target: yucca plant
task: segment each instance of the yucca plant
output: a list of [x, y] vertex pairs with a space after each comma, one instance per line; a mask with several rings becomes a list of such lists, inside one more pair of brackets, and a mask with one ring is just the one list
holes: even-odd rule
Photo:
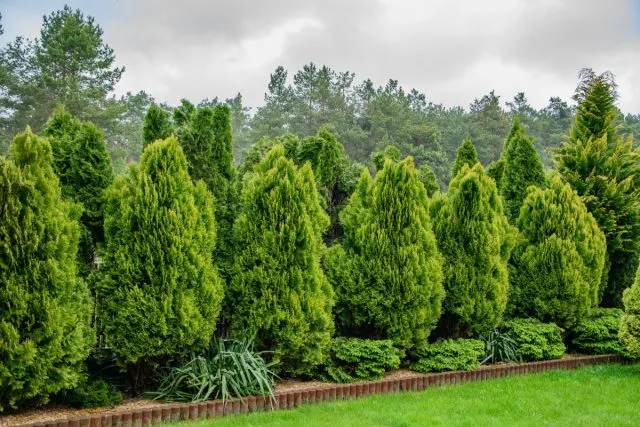
[[511, 338], [508, 334], [498, 329], [494, 329], [485, 336], [481, 338], [485, 345], [485, 357], [481, 363], [482, 364], [501, 362], [521, 362], [521, 358], [517, 355], [517, 349], [518, 345], [516, 341]]
[[274, 380], [276, 376], [270, 369], [276, 362], [266, 362], [263, 356], [266, 352], [256, 352], [253, 348], [253, 340], [249, 339], [236, 340], [220, 339], [213, 343], [207, 352], [200, 355], [193, 353], [187, 361], [179, 366], [170, 368], [160, 373], [160, 382], [157, 391], [147, 393], [157, 400], [188, 402], [194, 402], [217, 399], [225, 401], [234, 398], [241, 398], [252, 395], [262, 395], [274, 398]]

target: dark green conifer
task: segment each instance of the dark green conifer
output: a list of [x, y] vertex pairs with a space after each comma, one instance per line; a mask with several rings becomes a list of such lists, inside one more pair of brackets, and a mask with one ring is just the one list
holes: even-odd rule
[[504, 200], [505, 212], [510, 221], [514, 223], [518, 217], [520, 208], [530, 186], [545, 187], [545, 177], [544, 168], [531, 138], [526, 135], [524, 127], [516, 119], [505, 144], [505, 151], [503, 156], [504, 166], [501, 181], [501, 194]]
[[467, 164], [471, 169], [476, 163], [480, 163], [479, 162], [476, 149], [471, 139], [470, 138], [466, 138], [456, 152], [456, 158], [452, 167], [451, 174], [451, 178], [455, 177], [464, 164]]
[[144, 118], [143, 127], [143, 148], [155, 141], [161, 139], [167, 139], [173, 132], [169, 113], [164, 110], [154, 103], [149, 108]]
[[97, 246], [102, 243], [104, 236], [103, 226], [104, 216], [104, 192], [113, 180], [113, 171], [110, 157], [107, 151], [102, 132], [91, 123], [78, 121], [61, 107], [54, 112], [45, 125], [44, 134], [51, 144], [54, 160], [53, 164], [55, 172], [59, 178], [63, 196], [82, 204], [83, 210], [80, 222], [82, 226], [78, 257], [80, 261], [79, 267], [82, 274], [87, 274], [93, 266]]
[[83, 364], [95, 340], [91, 327], [91, 303], [87, 286], [76, 274], [76, 255], [78, 246], [80, 207], [63, 199], [57, 178], [52, 167], [52, 154], [49, 142], [34, 135], [28, 127], [25, 132], [16, 136], [11, 147], [13, 162], [0, 155], [0, 277], [0, 411], [15, 407], [25, 401], [46, 402], [50, 394], [75, 386], [81, 378]]
[[615, 103], [617, 97], [615, 81], [610, 73], [599, 75], [586, 68], [580, 75], [581, 81], [577, 89], [575, 99], [579, 102], [575, 119], [566, 142], [555, 152], [557, 167], [564, 180], [570, 184], [582, 198], [587, 208], [593, 215], [607, 238], [607, 258], [608, 274], [604, 274], [604, 292], [602, 304], [609, 307], [621, 307], [622, 291], [633, 283], [637, 268], [640, 251], [640, 148], [634, 148], [631, 140], [624, 141], [616, 132], [614, 121], [618, 113]]

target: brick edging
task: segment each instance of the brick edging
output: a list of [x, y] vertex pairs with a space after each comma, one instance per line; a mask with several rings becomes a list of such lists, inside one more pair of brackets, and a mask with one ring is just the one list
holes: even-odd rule
[[554, 360], [515, 364], [504, 364], [484, 366], [474, 371], [455, 371], [427, 374], [416, 373], [401, 379], [388, 379], [335, 385], [330, 387], [324, 386], [313, 389], [295, 390], [284, 392], [277, 392], [274, 399], [261, 396], [244, 397], [244, 402], [239, 399], [228, 400], [225, 405], [221, 400], [196, 403], [177, 404], [147, 409], [131, 409], [37, 423], [20, 424], [24, 427], [145, 427], [166, 422], [212, 418], [235, 414], [277, 409], [288, 409], [307, 404], [361, 397], [376, 394], [404, 391], [418, 391], [430, 387], [484, 380], [492, 378], [546, 371], [553, 369], [574, 369], [580, 366], [624, 362], [619, 355], [599, 355], [593, 356], [572, 357]]

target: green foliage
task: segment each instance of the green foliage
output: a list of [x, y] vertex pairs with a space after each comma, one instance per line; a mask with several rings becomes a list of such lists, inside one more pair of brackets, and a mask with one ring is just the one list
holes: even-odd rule
[[377, 172], [383, 168], [386, 160], [388, 159], [394, 162], [399, 162], [401, 159], [401, 153], [399, 149], [393, 145], [388, 145], [385, 149], [381, 151], [373, 152], [371, 156], [371, 160]]
[[333, 292], [320, 267], [320, 257], [324, 247], [321, 237], [329, 222], [321, 207], [312, 170], [308, 164], [298, 168], [286, 157], [283, 145], [275, 145], [251, 173], [245, 176], [241, 199], [243, 210], [234, 225], [235, 244], [238, 250], [235, 256], [234, 268], [228, 294], [232, 333], [240, 336], [255, 332], [259, 347], [275, 351], [275, 357], [281, 360], [284, 371], [294, 375], [310, 374], [314, 368], [325, 361], [333, 329], [331, 310], [333, 303]]
[[116, 118], [106, 106], [108, 102], [107, 96], [113, 89], [124, 71], [124, 67], [114, 67], [115, 57], [114, 52], [103, 40], [103, 32], [92, 16], [84, 16], [80, 10], [66, 6], [44, 17], [38, 38], [31, 40], [19, 37], [0, 51], [0, 60], [3, 78], [3, 89], [2, 104], [12, 111], [5, 134], [12, 135], [29, 123], [38, 132], [57, 104], [63, 104], [71, 114], [84, 120], [112, 122]]
[[365, 170], [358, 185], [341, 215], [344, 232], [343, 244], [332, 247], [328, 252], [325, 261], [325, 270], [337, 294], [335, 315], [341, 329], [350, 336], [375, 339], [390, 339], [400, 349], [409, 349], [426, 340], [440, 316], [443, 295], [441, 258], [438, 252], [428, 213], [426, 193], [423, 186], [418, 180], [411, 157], [397, 163], [387, 160], [383, 169], [378, 172], [374, 181]]
[[622, 310], [613, 308], [597, 308], [590, 311], [589, 315], [578, 323], [575, 327], [570, 330], [571, 340], [571, 347], [581, 352], [589, 354], [623, 354], [625, 349], [618, 336], [621, 322], [621, 318], [624, 314]]
[[579, 103], [576, 117], [565, 144], [556, 152], [557, 167], [564, 180], [570, 184], [582, 198], [587, 208], [593, 215], [607, 239], [607, 258], [610, 268], [604, 282], [603, 306], [621, 307], [622, 291], [632, 284], [638, 265], [638, 256], [640, 252], [640, 149], [634, 149], [631, 140], [624, 141], [616, 132], [614, 122], [618, 114], [615, 102], [617, 96], [615, 83], [611, 74], [595, 75], [592, 70], [583, 70], [575, 98]]
[[395, 348], [391, 340], [366, 340], [355, 338], [340, 338], [334, 339], [331, 350], [331, 358], [323, 368], [322, 379], [329, 381], [342, 383], [358, 381], [373, 380], [382, 378], [385, 372], [391, 370], [399, 368], [402, 352]]
[[64, 390], [55, 397], [56, 401], [78, 408], [93, 408], [102, 407], [110, 405], [116, 405], [120, 403], [122, 399], [122, 394], [116, 391], [108, 384], [104, 380], [96, 379], [92, 380], [84, 378], [80, 383], [70, 390]]
[[632, 286], [624, 291], [623, 299], [625, 312], [621, 319], [619, 334], [620, 341], [624, 344], [630, 355], [636, 358], [640, 357], [640, 273], [638, 273]]
[[254, 351], [252, 340], [246, 338], [241, 340], [218, 340], [211, 345], [208, 351], [201, 355], [191, 354], [190, 358], [178, 366], [169, 368], [160, 373], [160, 381], [157, 391], [146, 393], [157, 400], [188, 402], [195, 402], [220, 399], [224, 401], [234, 398], [242, 398], [246, 396], [261, 395], [274, 397], [274, 383], [275, 375], [271, 370], [272, 364], [267, 363], [263, 357], [263, 353]]
[[451, 172], [451, 178], [454, 178], [459, 172], [462, 167], [466, 164], [469, 168], [473, 168], [477, 162], [479, 163], [477, 154], [476, 149], [471, 139], [467, 137], [462, 143], [456, 152], [456, 156]]
[[524, 361], [532, 361], [558, 359], [562, 357], [566, 349], [562, 337], [563, 329], [552, 323], [543, 323], [538, 320], [529, 318], [519, 318], [508, 321], [504, 325], [504, 332], [510, 336], [517, 344], [517, 356]]
[[144, 117], [142, 132], [143, 132], [142, 138], [143, 146], [144, 147], [156, 141], [168, 138], [173, 132], [169, 113], [162, 109], [157, 104], [152, 103]]
[[513, 314], [522, 317], [532, 317], [568, 328], [574, 325], [588, 314], [589, 309], [596, 306], [599, 298], [600, 280], [603, 271], [606, 241], [603, 234], [575, 191], [556, 176], [551, 181], [548, 189], [532, 188], [523, 204], [517, 223], [523, 237], [514, 250], [511, 261], [511, 291], [509, 302]]
[[501, 191], [502, 187], [502, 181], [504, 173], [505, 162], [503, 158], [493, 162], [488, 165], [486, 170], [486, 174], [494, 180], [496, 184], [498, 191]]
[[465, 163], [451, 182], [446, 195], [436, 196], [430, 205], [438, 247], [443, 257], [444, 286], [446, 294], [443, 304], [443, 315], [439, 323], [445, 336], [461, 337], [478, 336], [497, 326], [501, 322], [506, 306], [509, 286], [508, 261], [514, 243], [515, 231], [509, 224], [503, 212], [502, 202], [493, 180], [488, 177], [479, 163], [470, 169]]
[[520, 359], [517, 353], [518, 343], [509, 336], [509, 334], [504, 332], [497, 327], [481, 338], [484, 343], [485, 349], [484, 357], [482, 364], [488, 363], [509, 362], [519, 362]]
[[432, 197], [435, 193], [440, 191], [440, 185], [436, 175], [433, 171], [428, 164], [422, 164], [418, 169], [418, 178], [420, 182], [424, 185], [428, 197]]
[[45, 125], [44, 134], [48, 139], [52, 146], [54, 171], [59, 178], [63, 196], [82, 204], [83, 210], [80, 222], [82, 226], [79, 252], [80, 270], [83, 274], [87, 274], [93, 265], [97, 245], [102, 243], [104, 239], [103, 223], [104, 219], [104, 192], [113, 180], [113, 171], [110, 158], [105, 146], [103, 134], [92, 124], [79, 121], [66, 112], [64, 108], [60, 107], [54, 112]]
[[80, 215], [79, 206], [64, 201], [52, 164], [53, 160], [49, 143], [35, 135], [28, 129], [15, 137], [11, 149], [13, 161], [0, 156], [0, 294], [0, 411], [15, 407], [28, 399], [46, 403], [50, 394], [76, 385], [82, 377], [82, 364], [88, 355], [95, 336], [90, 328], [91, 305], [88, 288], [76, 275], [76, 257], [79, 235], [78, 219]]
[[544, 187], [545, 183], [544, 167], [534, 147], [532, 138], [528, 137], [525, 132], [525, 128], [516, 120], [505, 143], [504, 164], [500, 184], [500, 192], [505, 202], [505, 212], [511, 223], [515, 223], [518, 217], [521, 206], [527, 194], [528, 186]]
[[212, 197], [202, 182], [194, 184], [188, 174], [187, 161], [176, 139], [171, 138], [153, 143], [146, 148], [139, 165], [131, 167], [127, 175], [118, 177], [108, 190], [105, 214], [105, 243], [98, 294], [98, 311], [100, 327], [104, 330], [106, 341], [116, 352], [119, 363], [136, 367], [133, 379], [136, 387], [144, 380], [142, 373], [152, 360], [161, 361], [171, 356], [206, 347], [214, 329], [222, 298], [222, 285], [211, 259], [215, 241], [215, 222]]
[[411, 365], [410, 369], [422, 373], [465, 370], [476, 370], [480, 365], [479, 361], [483, 358], [485, 350], [485, 346], [482, 341], [473, 339], [447, 339], [431, 344], [427, 344], [417, 348], [416, 353], [417, 361]]

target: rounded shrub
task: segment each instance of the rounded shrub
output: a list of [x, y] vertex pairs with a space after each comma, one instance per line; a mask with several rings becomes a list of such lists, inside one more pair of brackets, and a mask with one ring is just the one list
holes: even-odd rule
[[446, 294], [443, 304], [443, 313], [440, 323], [443, 335], [458, 337], [480, 336], [499, 324], [506, 307], [509, 284], [508, 271], [508, 260], [514, 243], [515, 231], [509, 224], [503, 212], [503, 206], [494, 181], [485, 174], [479, 162], [472, 168], [464, 165], [451, 182], [447, 194], [435, 196], [431, 204], [431, 211], [436, 239], [443, 260], [444, 286]]
[[286, 159], [283, 146], [279, 144], [272, 148], [254, 170], [245, 176], [241, 198], [242, 211], [234, 225], [234, 241], [237, 249], [226, 307], [230, 307], [231, 333], [238, 336], [255, 335], [258, 348], [273, 350], [284, 371], [294, 375], [308, 375], [326, 359], [333, 331], [331, 312], [333, 301], [333, 292], [320, 266], [320, 257], [324, 248], [321, 235], [330, 222], [321, 207], [312, 170], [309, 164], [297, 169], [292, 160]]
[[0, 411], [15, 407], [25, 401], [47, 402], [50, 394], [73, 387], [82, 380], [83, 364], [89, 353], [95, 337], [90, 327], [91, 317], [91, 303], [87, 286], [76, 274], [76, 255], [78, 247], [80, 207], [65, 201], [62, 197], [58, 179], [53, 171], [51, 147], [47, 141], [34, 135], [28, 127], [25, 132], [16, 136], [11, 147], [13, 161], [0, 156], [0, 275]]
[[631, 356], [638, 358], [640, 355], [640, 269], [633, 285], [624, 291], [623, 299], [625, 312], [621, 320], [619, 334], [620, 339], [625, 346]]
[[337, 300], [335, 311], [336, 320], [343, 334], [363, 338], [392, 340], [396, 346], [402, 349], [408, 349], [425, 342], [440, 317], [442, 300], [444, 295], [442, 284], [442, 263], [431, 226], [424, 187], [418, 180], [412, 159], [409, 157], [400, 162], [386, 160], [383, 169], [379, 171], [373, 181], [366, 170], [341, 215], [344, 237], [342, 244], [334, 246], [328, 251], [325, 262], [327, 274], [336, 292]]
[[411, 365], [411, 370], [424, 373], [463, 370], [474, 370], [478, 368], [485, 353], [485, 345], [483, 341], [474, 339], [445, 339], [432, 344], [427, 344], [417, 348], [415, 352], [416, 362]]
[[207, 347], [212, 335], [221, 304], [223, 289], [211, 257], [215, 241], [215, 222], [212, 197], [202, 182], [193, 183], [188, 173], [186, 160], [178, 141], [173, 137], [150, 144], [143, 153], [140, 164], [132, 167], [127, 175], [118, 177], [108, 190], [105, 223], [105, 245], [98, 294], [98, 317], [108, 345], [112, 347], [120, 363], [129, 367], [135, 384], [140, 385], [150, 361], [163, 361], [172, 356]]
[[532, 188], [522, 206], [517, 224], [523, 238], [515, 248], [511, 261], [511, 291], [509, 303], [513, 314], [522, 317], [533, 317], [545, 322], [553, 322], [567, 329], [585, 317], [591, 308], [597, 306], [606, 247], [605, 237], [575, 191], [556, 176], [551, 181], [549, 189]]
[[619, 332], [623, 311], [615, 308], [596, 308], [591, 310], [587, 316], [577, 323], [570, 331], [571, 342], [570, 344], [572, 348], [580, 352], [588, 354], [623, 354], [625, 349], [619, 338]]
[[543, 323], [536, 319], [528, 318], [517, 318], [506, 322], [502, 329], [516, 344], [518, 358], [524, 361], [532, 361], [558, 359], [564, 355], [566, 348], [562, 339], [563, 329], [552, 323]]

